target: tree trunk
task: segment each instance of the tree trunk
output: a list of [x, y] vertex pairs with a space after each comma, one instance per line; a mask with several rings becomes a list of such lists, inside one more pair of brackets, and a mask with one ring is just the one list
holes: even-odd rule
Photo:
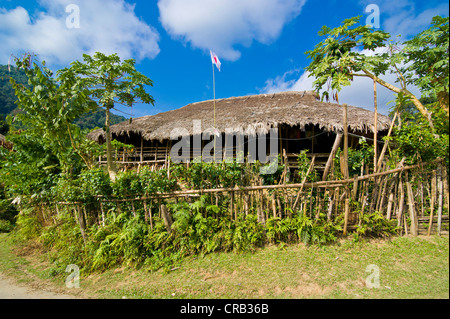
[[110, 105], [106, 105], [106, 117], [105, 126], [106, 132], [107, 155], [107, 167], [109, 174], [111, 180], [114, 180], [116, 176], [117, 172], [117, 170], [114, 162], [112, 156], [112, 135], [110, 129], [110, 109], [113, 107]]

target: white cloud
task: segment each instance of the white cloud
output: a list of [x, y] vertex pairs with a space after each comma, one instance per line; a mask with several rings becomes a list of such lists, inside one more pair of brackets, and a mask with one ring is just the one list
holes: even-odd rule
[[299, 15], [306, 0], [176, 0], [159, 0], [158, 5], [160, 13], [160, 21], [167, 32], [174, 38], [182, 40], [196, 48], [205, 50], [212, 49], [224, 59], [233, 61], [239, 59], [241, 54], [234, 46], [239, 45], [249, 47], [254, 40], [264, 44], [269, 44], [278, 38], [286, 24]]
[[103, 1], [99, 0], [81, 0], [77, 1], [80, 11], [80, 28], [67, 28], [66, 20], [70, 13], [66, 13], [66, 6], [74, 2], [70, 0], [40, 0], [41, 10], [32, 15], [21, 6], [11, 10], [0, 8], [0, 63], [5, 63], [11, 54], [18, 55], [24, 52], [32, 52], [39, 55], [39, 60], [45, 60], [51, 65], [64, 65], [74, 60], [81, 59], [83, 53], [92, 54], [99, 50], [106, 54], [118, 53], [122, 59], [133, 58], [140, 60], [147, 58], [153, 58], [159, 54], [160, 50], [158, 45], [159, 35], [156, 30], [137, 17], [134, 11], [134, 6], [122, 0]]
[[449, 5], [447, 4], [442, 4], [434, 8], [428, 9], [419, 14], [416, 13], [413, 6], [410, 10], [402, 11], [398, 14], [390, 16], [389, 18], [385, 20], [385, 30], [393, 36], [401, 35], [402, 37], [407, 39], [415, 35], [428, 28], [431, 22], [433, 17], [439, 15], [448, 15]]
[[427, 9], [421, 12], [417, 11], [416, 5], [415, 1], [409, 0], [398, 0], [394, 1], [388, 0], [360, 0], [361, 5], [376, 4], [380, 7], [381, 21], [381, 28], [393, 36], [401, 35], [405, 39], [415, 35], [428, 27], [433, 17], [437, 15], [443, 15], [448, 16], [449, 8], [449, 3], [443, 3], [432, 8]]

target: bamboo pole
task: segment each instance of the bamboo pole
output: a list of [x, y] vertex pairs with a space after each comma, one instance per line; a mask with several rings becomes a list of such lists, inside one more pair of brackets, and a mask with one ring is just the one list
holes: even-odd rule
[[340, 132], [338, 132], [336, 136], [335, 141], [328, 159], [326, 164], [322, 179], [322, 181], [326, 181], [336, 153], [341, 143], [343, 136], [344, 135]]
[[344, 218], [344, 222], [343, 235], [346, 236], [347, 234], [348, 221], [349, 213], [349, 200], [347, 197], [345, 200], [345, 207]]
[[355, 202], [357, 198], [358, 186], [358, 175], [354, 175], [354, 179], [352, 195], [352, 198]]
[[86, 232], [86, 224], [84, 219], [82, 210], [80, 206], [80, 204], [79, 203], [76, 207], [76, 216], [80, 229], [81, 234], [84, 242], [86, 244], [87, 239]]
[[348, 106], [347, 104], [343, 104], [343, 116], [344, 136], [344, 178], [346, 181], [349, 177], [348, 158]]
[[428, 229], [427, 236], [430, 236], [431, 234], [432, 227], [434, 215], [434, 209], [436, 197], [436, 181], [437, 171], [435, 170], [434, 169], [432, 173], [431, 188], [431, 197], [430, 202], [431, 200], [430, 207], [430, 218], [429, 225]]
[[[447, 170], [444, 164], [442, 167], [443, 186], [444, 195], [445, 199], [445, 204], [448, 211], [450, 208], [449, 190], [448, 177]], [[441, 162], [444, 163], [444, 162], [445, 161]]]
[[374, 79], [373, 83], [374, 89], [374, 173], [377, 173], [377, 169], [378, 163], [377, 159], [378, 155], [378, 139], [377, 141], [378, 135], [378, 111], [377, 90], [377, 83]]
[[418, 222], [415, 208], [414, 207], [414, 199], [411, 185], [409, 181], [406, 181], [406, 185], [408, 198], [409, 209], [411, 222], [411, 228], [410, 226], [411, 234], [414, 236], [418, 236]]
[[275, 194], [273, 191], [272, 196], [272, 208], [273, 218], [276, 218], [277, 214], [276, 203]]
[[147, 225], [148, 223], [147, 207], [147, 203], [146, 200], [143, 200], [144, 216], [144, 220]]
[[387, 220], [390, 220], [391, 218], [392, 207], [394, 202], [394, 194], [392, 191], [389, 195], [388, 205], [387, 210], [386, 216]]
[[406, 215], [403, 215], [403, 220], [405, 232], [405, 234], [407, 237], [409, 233], [408, 232], [406, 217]]
[[100, 205], [102, 220], [102, 226], [105, 227], [105, 215], [103, 205], [103, 204], [100, 200]]
[[385, 196], [388, 180], [388, 178], [386, 177], [384, 177], [383, 185], [382, 186], [381, 191], [379, 194], [376, 209], [376, 211], [381, 212], [383, 209]]
[[230, 195], [230, 213], [231, 219], [233, 219], [234, 211], [234, 197], [235, 193], [233, 192], [231, 192]]
[[141, 137], [141, 141], [140, 156], [140, 163], [144, 162], [143, 161], [143, 150], [144, 140], [142, 134]]
[[334, 190], [333, 190], [330, 192], [329, 201], [327, 216], [327, 220], [330, 221], [331, 219], [332, 214], [333, 210], [334, 202]]
[[438, 228], [437, 230], [438, 236], [441, 236], [442, 215], [443, 201], [443, 190], [442, 165], [439, 165], [438, 170], [438, 174], [437, 178], [438, 184], [438, 194], [439, 192], [438, 201]]
[[[126, 202], [139, 199], [139, 200], [148, 199], [155, 199], [167, 197], [183, 197], [190, 195], [201, 193], [203, 194], [221, 192], [243, 192], [263, 189], [267, 190], [282, 189], [293, 189], [302, 187], [307, 188], [339, 188], [346, 184], [353, 183], [355, 179], [352, 179], [332, 181], [326, 181], [310, 183], [300, 184], [273, 185], [227, 188], [208, 189], [196, 190], [178, 191], [170, 193], [163, 193], [147, 197], [119, 200], [102, 200], [105, 202]], [[409, 170], [436, 163], [441, 161], [441, 159], [429, 162], [395, 169], [379, 173], [362, 176], [358, 176], [358, 181], [364, 181], [376, 177], [383, 176]], [[96, 196], [96, 198], [103, 198], [103, 196]]]
[[172, 230], [171, 227], [173, 223], [173, 220], [170, 213], [167, 208], [166, 205], [162, 204], [160, 207], [161, 214], [165, 225], [168, 232], [171, 233]]
[[314, 167], [315, 163], [315, 156], [312, 157], [311, 163], [308, 169], [306, 174], [303, 179], [302, 183], [296, 197], [296, 199], [292, 207], [293, 212], [295, 210], [298, 203], [299, 198], [301, 193], [302, 193], [304, 186], [306, 183], [308, 176], [312, 171]]
[[[381, 152], [380, 156], [378, 160], [377, 168], [377, 172], [380, 171], [383, 160], [389, 144], [388, 141], [385, 141], [385, 143]], [[390, 129], [389, 129], [387, 137], [388, 139], [391, 135], [393, 130], [394, 124], [395, 126], [395, 121], [398, 116], [398, 110], [397, 110], [391, 123]]]
[[400, 178], [399, 185], [399, 189], [400, 195], [398, 209], [397, 215], [398, 221], [398, 226], [400, 226], [402, 221], [402, 217], [404, 208], [404, 202], [405, 196], [404, 189], [403, 185], [402, 178]]

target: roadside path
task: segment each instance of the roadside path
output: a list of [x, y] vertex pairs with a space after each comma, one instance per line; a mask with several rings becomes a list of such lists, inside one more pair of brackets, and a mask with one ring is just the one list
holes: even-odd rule
[[7, 277], [0, 273], [0, 299], [73, 299], [74, 297], [69, 295], [61, 294], [56, 293], [48, 291], [35, 289], [21, 284], [16, 283], [11, 279]]

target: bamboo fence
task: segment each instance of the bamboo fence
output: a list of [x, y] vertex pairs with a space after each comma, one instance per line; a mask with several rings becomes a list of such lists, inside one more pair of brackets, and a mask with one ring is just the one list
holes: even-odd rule
[[[94, 222], [104, 226], [107, 214], [111, 211], [144, 215], [145, 221], [153, 227], [155, 215], [161, 217], [169, 231], [173, 220], [168, 204], [184, 201], [191, 203], [202, 196], [209, 196], [211, 203], [221, 207], [226, 213], [222, 213], [221, 218], [229, 218], [235, 221], [249, 214], [257, 215], [258, 221], [264, 224], [270, 218], [285, 218], [301, 212], [313, 219], [324, 218], [330, 221], [335, 221], [339, 218], [344, 219], [343, 235], [344, 235], [361, 225], [363, 215], [377, 212], [389, 220], [396, 220], [400, 230], [400, 235], [427, 235], [448, 233], [449, 194], [447, 172], [441, 159], [432, 162], [402, 167], [381, 172], [341, 180], [306, 182], [306, 177], [300, 184], [260, 185], [245, 187], [187, 190], [124, 198], [96, 196], [94, 201], [89, 203], [75, 202], [39, 203], [34, 208], [40, 222], [47, 225], [56, 223], [56, 216], [62, 209], [71, 210], [84, 238], [86, 228]], [[313, 159], [310, 169], [315, 165]]]

